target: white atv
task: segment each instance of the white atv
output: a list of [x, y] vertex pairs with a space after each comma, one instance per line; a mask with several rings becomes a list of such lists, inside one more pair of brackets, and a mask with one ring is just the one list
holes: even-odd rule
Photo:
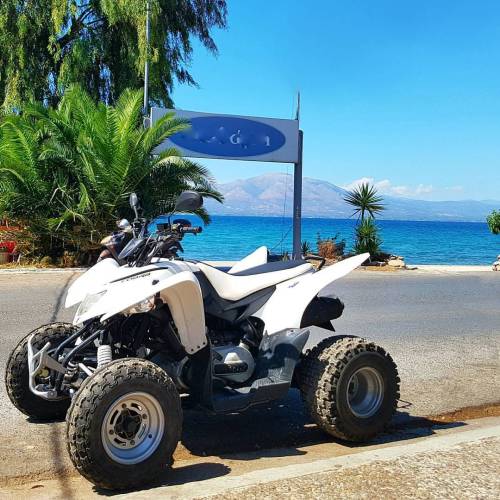
[[[394, 413], [399, 395], [399, 380], [395, 363], [381, 347], [357, 337], [335, 336], [331, 321], [341, 316], [344, 305], [337, 297], [318, 295], [327, 285], [351, 272], [368, 258], [368, 254], [359, 255], [317, 271], [307, 261], [267, 262], [267, 251], [264, 246], [226, 271], [204, 263], [176, 258], [184, 234], [200, 232], [183, 219], [159, 225], [157, 231], [148, 234], [148, 221], [138, 217], [136, 195], [130, 197], [137, 217], [131, 226], [134, 236], [120, 254], [119, 261], [109, 258], [101, 261], [75, 281], [67, 293], [66, 308], [80, 303], [73, 324], [55, 323], [41, 327], [27, 335], [11, 353], [6, 372], [6, 387], [14, 406], [32, 418], [48, 420], [66, 416], [69, 455], [78, 471], [97, 486], [112, 489], [128, 489], [149, 483], [170, 468], [182, 428], [181, 394], [185, 394], [200, 407], [215, 413], [239, 412], [251, 406], [284, 398], [291, 387], [298, 387], [315, 423], [334, 437], [350, 441], [367, 441], [385, 428]], [[201, 206], [201, 197], [193, 192], [184, 192], [178, 199], [176, 211], [192, 211]], [[313, 326], [321, 327], [324, 338], [314, 348], [302, 353]]]

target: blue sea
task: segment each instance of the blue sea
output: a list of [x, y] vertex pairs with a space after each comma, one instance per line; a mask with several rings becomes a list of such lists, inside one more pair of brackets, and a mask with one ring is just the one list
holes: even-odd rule
[[[383, 242], [382, 249], [389, 253], [403, 256], [408, 264], [490, 265], [500, 253], [500, 237], [491, 234], [486, 223], [421, 221], [401, 221], [379, 220], [378, 224]], [[292, 218], [269, 217], [213, 216], [211, 224], [205, 226], [202, 234], [196, 236], [188, 235], [183, 240], [186, 258], [214, 260], [239, 260], [259, 246], [265, 245], [275, 253], [292, 252]], [[338, 235], [338, 239], [346, 239], [346, 250], [351, 249], [353, 242], [355, 219], [345, 219], [305, 218], [302, 222], [302, 241], [308, 241], [315, 252], [318, 232], [324, 238]], [[195, 226], [200, 224], [200, 220], [189, 216]]]

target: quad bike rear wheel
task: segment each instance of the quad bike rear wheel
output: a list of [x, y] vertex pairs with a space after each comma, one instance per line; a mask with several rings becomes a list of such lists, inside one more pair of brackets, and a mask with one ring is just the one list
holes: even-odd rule
[[298, 385], [312, 418], [318, 426], [331, 435], [344, 440], [359, 442], [371, 439], [388, 425], [395, 411], [399, 395], [399, 379], [395, 363], [385, 350], [373, 343], [357, 337], [336, 338], [332, 337], [324, 340], [305, 355], [299, 367], [298, 376]]
[[98, 487], [119, 490], [135, 488], [152, 482], [168, 470], [173, 461], [173, 453], [180, 438], [182, 426], [182, 412], [180, 398], [174, 383], [165, 371], [152, 362], [135, 358], [114, 361], [97, 370], [92, 376], [86, 379], [73, 399], [67, 415], [67, 439], [70, 458], [79, 472]]
[[52, 347], [56, 347], [76, 331], [77, 327], [69, 323], [56, 322], [41, 326], [25, 336], [13, 350], [8, 360], [5, 375], [5, 383], [8, 396], [15, 407], [23, 413], [37, 420], [46, 421], [63, 419], [70, 404], [70, 398], [52, 401], [41, 398], [32, 393], [29, 387], [29, 378], [27, 344], [30, 337], [34, 335], [33, 343], [35, 348], [39, 350], [49, 341]]

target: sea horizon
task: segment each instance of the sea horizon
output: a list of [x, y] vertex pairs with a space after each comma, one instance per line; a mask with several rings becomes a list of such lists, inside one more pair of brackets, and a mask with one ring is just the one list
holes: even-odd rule
[[[382, 221], [403, 222], [429, 222], [452, 223], [468, 223], [483, 224], [487, 225], [484, 220], [474, 220], [456, 219], [452, 220], [440, 219], [409, 219], [387, 218], [379, 217], [374, 221], [378, 222]], [[291, 215], [286, 216], [269, 214], [264, 215], [252, 214], [231, 214], [209, 213], [209, 217], [237, 217], [260, 218], [273, 218], [293, 220]], [[303, 215], [300, 219], [317, 219], [340, 220], [357, 220], [356, 215], [351, 218], [317, 215], [313, 216]]]
[[[491, 265], [500, 253], [500, 238], [490, 233], [486, 222], [474, 221], [421, 221], [377, 219], [382, 241], [381, 249], [385, 252], [404, 257], [407, 264]], [[183, 241], [185, 251], [183, 255], [187, 258], [214, 260], [239, 260], [264, 244], [272, 253], [281, 254], [292, 250], [292, 217], [273, 216], [211, 215], [212, 222], [204, 227], [202, 233], [195, 237], [186, 236]], [[355, 218], [343, 219], [320, 217], [303, 217], [302, 222], [302, 241], [308, 241], [314, 253], [318, 233], [324, 238], [337, 236], [339, 241], [345, 238], [347, 251], [351, 251], [354, 240]], [[194, 216], [188, 216], [193, 224], [200, 225], [200, 219]]]

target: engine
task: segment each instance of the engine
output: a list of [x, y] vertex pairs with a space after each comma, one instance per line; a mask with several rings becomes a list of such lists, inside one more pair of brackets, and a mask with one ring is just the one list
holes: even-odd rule
[[242, 383], [249, 379], [255, 368], [255, 361], [252, 354], [242, 342], [238, 345], [231, 345], [214, 347], [214, 353], [212, 365], [214, 377], [220, 378], [237, 383]]
[[248, 380], [252, 375], [255, 369], [255, 359], [262, 336], [262, 330], [261, 325], [249, 319], [238, 324], [235, 329], [227, 329], [219, 328], [224, 325], [219, 323], [217, 331], [213, 329], [209, 331], [209, 335], [212, 345], [214, 353], [212, 363], [214, 377], [230, 382], [238, 383], [242, 383]]

